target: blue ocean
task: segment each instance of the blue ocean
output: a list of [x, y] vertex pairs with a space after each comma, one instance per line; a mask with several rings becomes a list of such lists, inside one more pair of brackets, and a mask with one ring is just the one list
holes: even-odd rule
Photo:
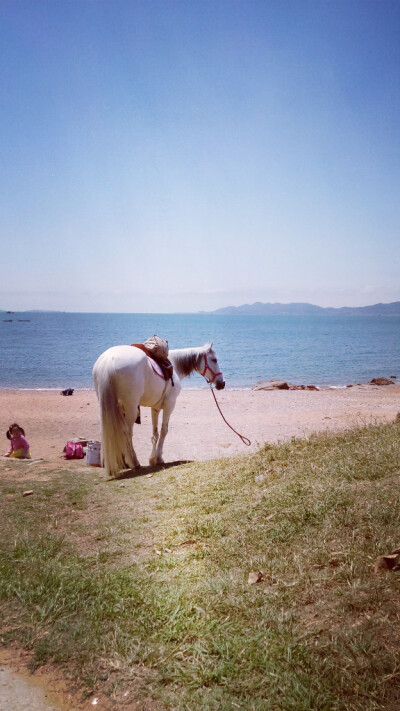
[[[200, 314], [101, 314], [44, 312], [0, 313], [0, 388], [37, 389], [92, 388], [92, 366], [99, 355], [110, 346], [143, 341], [155, 333], [167, 339], [171, 348], [198, 346], [212, 340], [228, 388], [250, 388], [260, 380], [279, 378], [299, 384], [312, 384], [323, 387], [367, 382], [374, 377], [400, 376], [400, 316], [330, 315], [244, 316]], [[197, 388], [206, 387], [205, 381], [196, 374], [185, 381], [186, 387]]]

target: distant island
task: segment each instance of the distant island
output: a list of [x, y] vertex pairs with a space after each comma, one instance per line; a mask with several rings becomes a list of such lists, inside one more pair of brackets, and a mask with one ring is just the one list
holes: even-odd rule
[[338, 308], [328, 307], [322, 307], [307, 303], [290, 303], [286, 304], [278, 303], [268, 303], [256, 302], [252, 304], [245, 304], [237, 307], [233, 306], [224, 307], [210, 312], [199, 312], [218, 315], [315, 315], [319, 314], [366, 315], [400, 315], [400, 301], [389, 303], [380, 303], [368, 306], [358, 307], [342, 307]]
[[[400, 301], [388, 303], [380, 303], [372, 305], [360, 307], [342, 307], [338, 308], [330, 307], [322, 307], [308, 303], [297, 302], [284, 304], [282, 303], [270, 303], [256, 302], [252, 304], [245, 304], [238, 306], [230, 306], [217, 309], [213, 311], [183, 312], [167, 312], [165, 313], [184, 314], [194, 313], [206, 315], [316, 315], [320, 314], [353, 315], [375, 315], [379, 316], [390, 315], [400, 315]], [[83, 313], [87, 314], [94, 313], [100, 314], [102, 312], [74, 312], [51, 310], [43, 310], [35, 309], [15, 311], [0, 309], [0, 314], [18, 314], [22, 313], [35, 314], [67, 314], [71, 313], [76, 314]], [[145, 313], [149, 315], [147, 312], [124, 312], [122, 313], [140, 314]], [[116, 312], [106, 312], [111, 314]]]

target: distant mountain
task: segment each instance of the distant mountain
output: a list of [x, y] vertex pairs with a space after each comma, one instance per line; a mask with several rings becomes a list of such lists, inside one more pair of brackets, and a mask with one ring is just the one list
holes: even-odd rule
[[219, 315], [312, 315], [317, 314], [370, 315], [379, 315], [400, 314], [400, 301], [385, 304], [381, 303], [362, 307], [343, 307], [339, 308], [327, 307], [326, 308], [307, 303], [291, 303], [287, 304], [277, 303], [267, 303], [257, 302], [251, 305], [246, 304], [236, 307], [234, 306], [224, 307], [208, 313]]

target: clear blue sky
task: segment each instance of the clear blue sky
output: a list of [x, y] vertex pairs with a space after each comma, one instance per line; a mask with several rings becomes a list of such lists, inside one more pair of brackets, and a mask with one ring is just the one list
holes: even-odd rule
[[194, 311], [257, 301], [307, 301], [324, 306], [359, 305], [400, 300], [400, 1], [394, 0], [0, 0], [0, 57], [1, 125], [0, 232], [1, 238], [0, 309], [48, 309], [133, 312]]

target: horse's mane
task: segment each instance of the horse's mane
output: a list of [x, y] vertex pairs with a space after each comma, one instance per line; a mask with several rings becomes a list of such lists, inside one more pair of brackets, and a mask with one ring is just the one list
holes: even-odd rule
[[196, 370], [199, 368], [201, 358], [204, 354], [209, 352], [211, 348], [211, 344], [208, 343], [203, 346], [194, 348], [178, 349], [170, 350], [168, 356], [174, 367], [180, 379], [191, 375]]

